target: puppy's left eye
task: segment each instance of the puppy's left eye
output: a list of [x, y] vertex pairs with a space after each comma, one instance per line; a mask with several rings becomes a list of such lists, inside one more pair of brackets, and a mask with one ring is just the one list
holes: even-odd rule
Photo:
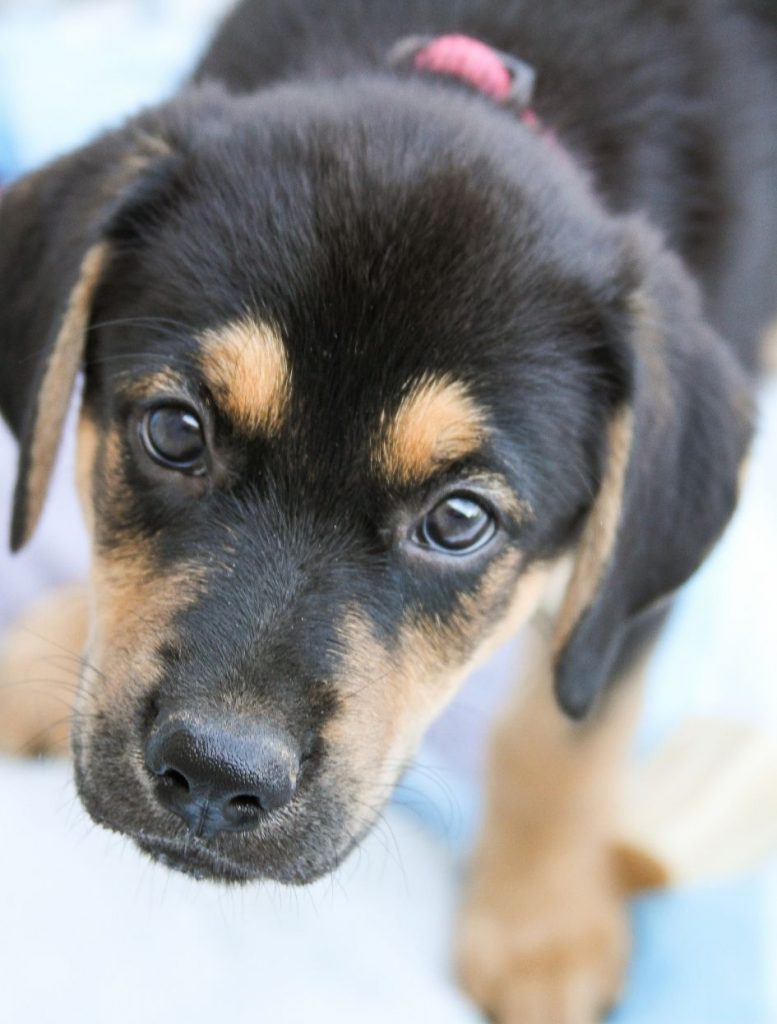
[[471, 494], [454, 494], [439, 502], [421, 521], [416, 528], [413, 539], [418, 545], [445, 554], [462, 555], [471, 553], [483, 547], [494, 537], [497, 527], [493, 513]]
[[186, 406], [174, 404], [155, 406], [146, 412], [141, 423], [141, 436], [145, 449], [154, 461], [168, 468], [195, 474], [204, 472], [203, 459], [206, 447], [203, 425], [196, 413]]

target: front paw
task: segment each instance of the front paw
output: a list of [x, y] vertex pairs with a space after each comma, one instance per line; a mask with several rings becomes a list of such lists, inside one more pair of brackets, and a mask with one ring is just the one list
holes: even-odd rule
[[75, 683], [72, 677], [74, 672], [61, 662], [20, 659], [16, 657], [18, 645], [14, 644], [12, 651], [0, 649], [0, 752], [20, 756], [31, 756], [41, 754], [66, 754], [69, 748], [69, 717]]
[[33, 606], [0, 640], [0, 751], [20, 755], [67, 753], [69, 747], [69, 722], [82, 664], [80, 653], [85, 644], [88, 613], [87, 599], [83, 588], [74, 587], [53, 594]]
[[498, 1024], [596, 1024], [619, 997], [628, 958], [630, 939], [625, 900], [614, 879], [582, 872], [562, 884], [531, 873], [518, 879], [512, 871], [507, 878], [478, 877], [474, 879], [459, 922], [457, 949], [458, 971], [462, 985], [475, 1002]]

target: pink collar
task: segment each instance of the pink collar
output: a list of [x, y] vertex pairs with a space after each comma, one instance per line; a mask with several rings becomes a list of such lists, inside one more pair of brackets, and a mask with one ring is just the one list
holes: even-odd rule
[[530, 127], [539, 127], [539, 121], [530, 108], [536, 75], [534, 69], [525, 62], [501, 52], [481, 41], [460, 33], [435, 37], [409, 37], [400, 41], [390, 50], [389, 59], [391, 66], [456, 78], [495, 101], [499, 105], [514, 109]]

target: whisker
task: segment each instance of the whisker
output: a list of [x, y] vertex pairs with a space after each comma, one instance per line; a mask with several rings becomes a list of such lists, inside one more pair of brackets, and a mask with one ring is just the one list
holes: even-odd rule
[[147, 316], [136, 316], [100, 321], [91, 324], [88, 329], [89, 332], [109, 327], [136, 326], [169, 331], [183, 331], [191, 334], [193, 329], [191, 325], [171, 317]]

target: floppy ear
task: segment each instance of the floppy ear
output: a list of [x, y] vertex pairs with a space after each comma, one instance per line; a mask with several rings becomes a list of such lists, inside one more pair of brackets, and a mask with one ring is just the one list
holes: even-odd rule
[[0, 199], [0, 410], [21, 445], [12, 523], [11, 546], [15, 551], [29, 539], [41, 511], [75, 380], [81, 366], [93, 300], [111, 259], [111, 233], [121, 215], [146, 199], [150, 181], [159, 184], [154, 169], [169, 161], [170, 151], [161, 140], [144, 132], [127, 129], [107, 135], [93, 144], [15, 183]]
[[582, 534], [572, 574], [555, 627], [556, 693], [562, 708], [573, 718], [584, 717], [608, 682], [637, 622], [691, 576], [722, 532], [737, 503], [739, 472], [751, 438], [753, 413], [750, 381], [726, 344], [704, 323], [699, 294], [680, 261], [668, 253], [650, 230], [641, 225], [629, 242], [636, 255], [639, 282], [627, 301], [629, 326], [624, 347], [614, 355], [629, 377], [628, 394], [609, 422], [605, 465], [597, 495]]

